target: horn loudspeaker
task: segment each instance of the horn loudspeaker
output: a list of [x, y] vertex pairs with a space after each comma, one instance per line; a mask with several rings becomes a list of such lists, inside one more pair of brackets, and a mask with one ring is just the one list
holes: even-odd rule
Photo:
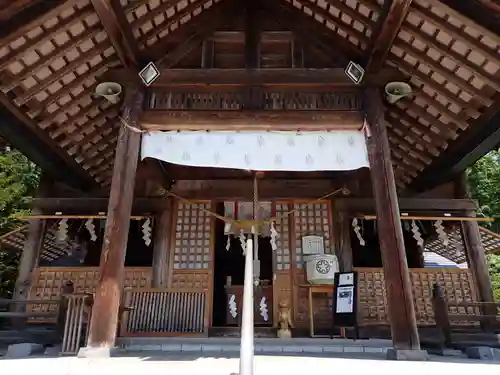
[[412, 89], [410, 85], [404, 82], [392, 82], [385, 85], [385, 90], [387, 101], [392, 104], [393, 104], [405, 97], [412, 95]]
[[104, 82], [99, 84], [98, 84], [95, 91], [95, 95], [103, 97], [113, 104], [118, 103], [120, 99], [120, 95], [122, 91], [122, 88], [120, 84], [113, 82]]

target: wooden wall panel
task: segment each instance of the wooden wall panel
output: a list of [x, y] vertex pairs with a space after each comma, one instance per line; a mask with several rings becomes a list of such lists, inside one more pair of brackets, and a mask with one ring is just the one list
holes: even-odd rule
[[386, 294], [385, 287], [385, 280], [382, 268], [360, 268], [354, 270], [358, 272], [358, 322], [365, 325], [374, 324], [387, 324], [388, 320], [387, 319], [388, 315]]
[[[55, 300], [59, 298], [63, 285], [68, 281], [72, 281], [74, 285], [76, 293], [95, 293], [95, 289], [98, 281], [98, 267], [42, 267], [34, 269], [29, 299], [36, 300]], [[123, 288], [147, 288], [151, 285], [152, 271], [151, 267], [126, 267], [123, 283]], [[55, 308], [55, 305], [34, 305], [28, 308], [34, 311], [44, 311], [48, 308]]]
[[210, 290], [212, 282], [212, 270], [174, 270], [172, 278], [172, 282], [171, 289], [178, 290], [186, 289], [201, 290]]
[[[432, 304], [432, 287], [436, 282], [444, 288], [446, 297], [449, 302], [467, 302], [478, 301], [472, 275], [468, 269], [442, 268], [430, 268], [426, 269], [410, 269], [410, 276], [418, 326], [435, 325]], [[373, 325], [388, 324], [389, 314], [387, 307], [384, 273], [382, 268], [358, 268], [359, 282], [358, 291], [358, 320], [361, 325]], [[476, 314], [471, 307], [471, 311], [454, 311], [450, 309], [452, 313], [467, 314]], [[472, 323], [464, 321], [456, 324], [470, 325]]]
[[[30, 297], [32, 299], [41, 299], [45, 300], [57, 298], [60, 294], [63, 285], [68, 281], [72, 281], [75, 288], [75, 292], [80, 293], [86, 292], [89, 293], [94, 293], [98, 278], [98, 267], [41, 267], [35, 269], [33, 275]], [[149, 287], [151, 280], [151, 267], [126, 267], [123, 288], [140, 288]]]

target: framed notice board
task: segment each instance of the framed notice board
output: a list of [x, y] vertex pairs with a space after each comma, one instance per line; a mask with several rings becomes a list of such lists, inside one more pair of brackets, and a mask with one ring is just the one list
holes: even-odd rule
[[354, 327], [356, 330], [356, 337], [357, 335], [357, 289], [358, 277], [357, 272], [341, 272], [335, 274], [335, 289], [333, 297], [332, 309], [333, 317], [333, 327]]

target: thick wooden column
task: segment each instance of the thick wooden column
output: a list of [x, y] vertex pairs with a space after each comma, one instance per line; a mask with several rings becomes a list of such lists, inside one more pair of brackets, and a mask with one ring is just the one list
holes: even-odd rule
[[[24, 244], [19, 265], [17, 278], [14, 292], [13, 299], [18, 300], [26, 300], [28, 297], [31, 285], [31, 278], [34, 267], [37, 265], [38, 259], [43, 246], [46, 224], [45, 220], [35, 219], [29, 221], [27, 238]], [[52, 185], [52, 181], [45, 175], [43, 175], [40, 182], [37, 194], [38, 198], [49, 196]], [[32, 214], [35, 215], [42, 214], [42, 212], [39, 208], [35, 207], [32, 210]], [[25, 307], [24, 305], [16, 304], [14, 306], [18, 312]]]
[[[488, 264], [484, 248], [482, 244], [478, 222], [472, 221], [461, 221], [461, 229], [468, 265], [474, 278], [476, 288], [480, 301], [485, 302], [494, 302], [494, 297], [488, 270]], [[455, 178], [454, 184], [455, 190], [455, 197], [460, 199], [471, 198], [471, 195], [465, 171]], [[466, 212], [466, 216], [477, 216], [474, 211]], [[488, 313], [486, 310], [484, 313]]]
[[383, 119], [383, 104], [380, 91], [375, 88], [366, 88], [364, 94], [364, 102], [367, 126], [366, 137], [371, 173], [371, 179], [375, 201], [378, 233], [384, 272], [392, 338], [394, 349], [399, 350], [419, 350], [420, 346], [415, 315], [409, 272], [406, 257], [395, 184], [394, 174], [391, 162], [391, 156], [387, 132]]
[[[45, 232], [46, 224], [45, 220], [34, 219], [29, 221], [27, 237], [24, 244], [18, 269], [18, 274], [13, 295], [13, 299], [18, 300], [26, 300], [29, 294], [31, 283], [31, 278], [33, 270], [37, 263], [38, 258], [42, 248]], [[35, 208], [31, 211], [33, 215], [40, 215], [41, 211]], [[13, 306], [15, 306], [18, 311], [25, 305], [19, 304]]]
[[156, 218], [155, 223], [154, 246], [152, 267], [153, 267], [152, 287], [157, 288], [166, 288], [168, 285], [170, 266], [169, 262], [170, 258], [170, 250], [172, 226], [172, 214], [173, 216], [172, 208], [173, 206], [171, 198], [168, 198], [168, 205], [160, 215]]
[[[124, 270], [124, 263], [128, 238], [135, 180], [140, 148], [141, 134], [122, 125], [119, 133], [116, 150], [105, 231], [101, 256], [98, 281], [93, 308], [87, 347], [80, 350], [79, 356], [87, 357], [100, 356], [109, 356], [112, 349], [115, 345]], [[122, 107], [121, 116], [133, 127], [138, 127], [138, 119], [142, 109], [144, 95], [140, 90], [130, 90], [126, 92]]]

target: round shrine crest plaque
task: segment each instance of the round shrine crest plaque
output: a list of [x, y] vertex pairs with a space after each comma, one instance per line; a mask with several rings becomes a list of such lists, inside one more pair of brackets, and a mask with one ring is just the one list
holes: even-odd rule
[[318, 260], [316, 264], [316, 268], [317, 272], [324, 275], [329, 273], [331, 269], [331, 266], [328, 261], [324, 260]]

